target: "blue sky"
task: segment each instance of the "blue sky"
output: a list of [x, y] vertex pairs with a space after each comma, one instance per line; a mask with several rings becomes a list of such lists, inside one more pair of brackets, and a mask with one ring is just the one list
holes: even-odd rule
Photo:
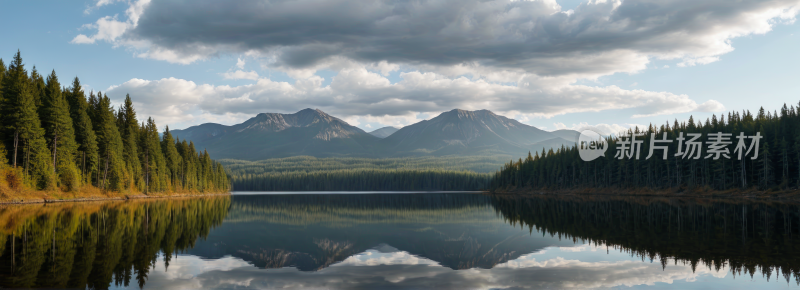
[[[159, 124], [182, 128], [206, 122], [236, 124], [259, 112], [291, 113], [307, 107], [318, 108], [369, 131], [385, 125], [403, 126], [454, 108], [490, 110], [548, 130], [594, 126], [609, 131], [637, 124], [660, 123], [672, 119], [686, 120], [690, 114], [702, 119], [729, 110], [777, 109], [784, 103], [797, 105], [800, 100], [800, 82], [795, 81], [799, 65], [800, 31], [795, 21], [798, 1], [771, 1], [731, 8], [726, 2], [708, 1], [706, 7], [691, 7], [691, 1], [660, 1], [657, 9], [642, 4], [649, 1], [596, 1], [557, 1], [560, 8], [545, 0], [522, 3], [505, 1], [460, 2], [464, 12], [455, 16], [444, 0], [438, 5], [403, 7], [417, 12], [405, 14], [376, 4], [360, 10], [325, 11], [345, 5], [334, 0], [297, 0], [308, 9], [275, 5], [264, 8], [256, 1], [242, 1], [242, 7], [219, 9], [212, 0], [192, 4], [181, 1], [102, 1], [54, 1], [45, 6], [25, 1], [0, 1], [4, 17], [0, 18], [0, 58], [8, 61], [19, 48], [29, 70], [35, 64], [40, 71], [55, 69], [64, 86], [76, 75], [88, 89], [106, 91], [115, 101], [130, 93], [142, 118], [153, 115]], [[648, 16], [651, 32], [638, 34], [634, 28], [612, 30]], [[102, 17], [127, 27], [110, 36], [102, 37]], [[672, 22], [658, 17], [694, 13], [719, 16]], [[283, 22], [261, 18], [252, 10], [263, 14], [294, 15]], [[401, 18], [388, 29], [381, 24]], [[549, 23], [558, 23], [560, 31], [553, 31]], [[682, 33], [685, 37], [661, 42]], [[79, 34], [93, 41], [79, 40]]]

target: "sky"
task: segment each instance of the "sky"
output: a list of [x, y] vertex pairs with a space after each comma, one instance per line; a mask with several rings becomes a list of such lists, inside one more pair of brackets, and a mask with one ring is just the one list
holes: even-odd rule
[[800, 26], [796, 23], [800, 0], [749, 1], [709, 0], [561, 0], [421, 0], [417, 1], [269, 0], [220, 1], [216, 0], [116, 0], [31, 2], [13, 0], [0, 3], [0, 57], [7, 62], [19, 50], [28, 70], [35, 65], [39, 71], [55, 70], [64, 87], [77, 75], [87, 91], [103, 91], [117, 104], [129, 93], [141, 119], [152, 116], [159, 125], [179, 129], [204, 123], [236, 124], [263, 112], [293, 113], [305, 108], [317, 108], [368, 131], [385, 126], [403, 127], [453, 109], [488, 110], [545, 130], [595, 128], [611, 134], [635, 125], [660, 124], [673, 120], [704, 119], [730, 111], [778, 110], [783, 104], [797, 105], [800, 100], [800, 82], [796, 81], [800, 64]]

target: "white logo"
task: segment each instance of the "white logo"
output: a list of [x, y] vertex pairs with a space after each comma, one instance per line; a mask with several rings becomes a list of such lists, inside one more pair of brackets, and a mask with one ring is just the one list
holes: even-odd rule
[[586, 129], [581, 131], [579, 136], [578, 143], [579, 154], [582, 160], [587, 161], [591, 161], [599, 157], [604, 156], [607, 149], [608, 145], [601, 133], [592, 129]]

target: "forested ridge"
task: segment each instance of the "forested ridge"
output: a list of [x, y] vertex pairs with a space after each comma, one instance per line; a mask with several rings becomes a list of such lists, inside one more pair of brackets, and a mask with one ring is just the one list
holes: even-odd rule
[[[537, 152], [532, 156], [505, 164], [493, 177], [490, 186], [493, 191], [599, 189], [632, 190], [701, 190], [716, 191], [737, 190], [784, 191], [800, 188], [800, 107], [784, 105], [780, 110], [771, 112], [761, 109], [754, 115], [750, 111], [732, 112], [697, 122], [691, 117], [685, 122], [655, 126], [651, 124], [648, 128], [634, 128], [625, 134], [644, 134], [637, 140], [641, 140], [641, 158], [616, 158], [618, 144], [626, 140], [613, 136], [606, 137], [607, 149], [604, 156], [588, 162], [581, 160], [577, 146], [555, 150]], [[719, 133], [730, 133], [731, 141], [727, 146], [729, 153], [716, 159], [708, 157], [709, 144], [713, 143], [711, 135]], [[700, 157], [679, 155], [689, 151], [677, 141], [683, 133], [686, 137], [691, 133], [698, 133], [702, 135]], [[650, 150], [653, 132], [658, 140], [663, 140], [665, 135], [671, 142], [666, 145], [657, 143], [653, 146], [666, 146], [666, 160], [661, 157], [664, 150], [656, 149], [654, 158], [645, 158]], [[757, 147], [753, 146], [756, 139], [752, 138], [747, 139], [746, 147], [736, 153], [740, 133], [750, 137], [761, 136]], [[751, 152], [738, 157], [746, 149]]]
[[341, 157], [335, 158], [318, 158], [307, 156], [280, 158], [257, 161], [248, 161], [228, 159], [220, 160], [230, 175], [233, 189], [239, 191], [331, 191], [414, 190], [482, 190], [487, 188], [493, 171], [500, 165], [507, 156], [429, 157], [389, 158], [382, 159]]
[[62, 87], [54, 70], [45, 77], [34, 66], [30, 73], [25, 68], [19, 51], [7, 67], [0, 58], [0, 172], [0, 190], [5, 198], [13, 198], [21, 192], [36, 190], [63, 192], [91, 191], [95, 188], [105, 192], [212, 192], [227, 191], [230, 186], [222, 165], [212, 160], [207, 152], [197, 152], [193, 143], [173, 139], [167, 126], [160, 138], [158, 128], [152, 117], [139, 123], [130, 96], [126, 96], [124, 103], [115, 111], [108, 96], [100, 92], [90, 92], [88, 100], [77, 76], [69, 87]]

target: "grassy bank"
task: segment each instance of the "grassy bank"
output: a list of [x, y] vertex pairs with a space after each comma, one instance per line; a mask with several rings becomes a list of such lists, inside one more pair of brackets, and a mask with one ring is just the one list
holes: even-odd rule
[[200, 196], [226, 194], [230, 192], [226, 190], [213, 191], [183, 190], [176, 190], [146, 193], [135, 189], [130, 189], [119, 191], [104, 190], [89, 184], [84, 184], [70, 190], [63, 186], [59, 188], [55, 187], [42, 190], [35, 189], [29, 185], [30, 181], [26, 181], [22, 173], [10, 167], [0, 168], [0, 204], [21, 203], [36, 203], [78, 201], [107, 200], [119, 200], [149, 198]]

